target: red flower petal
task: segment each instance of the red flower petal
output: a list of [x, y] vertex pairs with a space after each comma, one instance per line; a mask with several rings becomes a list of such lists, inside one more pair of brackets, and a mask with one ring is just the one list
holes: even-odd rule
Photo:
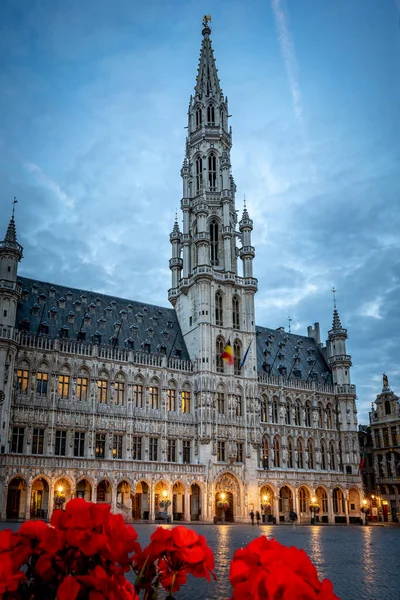
[[69, 575], [63, 581], [59, 587], [57, 591], [57, 600], [74, 600], [76, 599], [81, 588], [80, 583], [73, 576]]

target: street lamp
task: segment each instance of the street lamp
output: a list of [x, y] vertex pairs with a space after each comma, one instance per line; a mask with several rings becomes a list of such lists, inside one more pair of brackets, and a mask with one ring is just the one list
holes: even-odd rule
[[320, 507], [315, 496], [314, 495], [311, 499], [311, 502], [309, 507], [311, 514], [311, 524], [314, 525], [315, 523], [315, 515], [317, 515], [319, 513], [320, 509]]
[[368, 507], [368, 502], [366, 498], [365, 498], [362, 500], [362, 504], [361, 511], [364, 515], [364, 525], [367, 525], [368, 523], [368, 514], [370, 510], [369, 505]]
[[222, 523], [226, 522], [225, 521], [225, 512], [229, 507], [229, 502], [227, 501], [227, 497], [225, 493], [226, 492], [221, 492], [219, 496], [219, 501], [217, 502], [217, 506], [222, 509]]
[[166, 489], [163, 489], [162, 492], [162, 498], [159, 503], [159, 505], [165, 512], [171, 504], [171, 500], [168, 497], [168, 493]]
[[264, 494], [262, 498], [261, 509], [264, 513], [263, 517], [263, 521], [267, 520], [264, 518], [267, 513], [267, 512], [271, 507], [269, 500], [269, 496], [268, 494]]
[[61, 509], [62, 505], [63, 505], [66, 499], [64, 492], [63, 494], [64, 489], [62, 485], [60, 483], [55, 492], [54, 502], [55, 506], [57, 509]]

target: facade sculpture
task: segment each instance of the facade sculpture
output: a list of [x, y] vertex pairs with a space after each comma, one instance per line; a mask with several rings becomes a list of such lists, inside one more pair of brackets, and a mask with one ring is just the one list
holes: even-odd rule
[[[231, 169], [232, 130], [228, 124], [228, 101], [221, 89], [211, 45], [208, 15], [203, 24], [200, 60], [194, 95], [190, 98], [185, 158], [182, 167], [182, 232], [176, 219], [170, 238], [173, 253], [169, 263], [172, 281], [168, 296], [173, 308], [160, 307], [19, 277], [17, 271], [23, 252], [16, 235], [14, 214], [0, 248], [0, 390], [5, 394], [1, 406], [0, 507], [2, 518], [50, 517], [58, 493], [110, 503], [128, 519], [156, 519], [162, 498], [172, 500], [168, 510], [173, 519], [212, 521], [218, 514], [218, 494], [225, 492], [230, 506], [223, 516], [228, 520], [247, 521], [249, 509], [260, 510], [261, 500], [276, 521], [287, 520], [292, 509], [308, 523], [310, 498], [317, 496], [321, 508], [319, 518], [333, 523], [359, 518], [362, 490], [358, 467], [356, 391], [350, 380], [351, 357], [346, 352], [347, 331], [342, 327], [336, 306], [326, 346], [321, 343], [318, 323], [308, 329], [307, 337], [255, 325], [254, 298], [259, 284], [252, 271], [255, 249], [252, 245], [253, 222], [245, 205], [239, 223], [235, 205], [236, 188]], [[227, 366], [220, 357], [229, 338], [234, 350], [234, 366]]]

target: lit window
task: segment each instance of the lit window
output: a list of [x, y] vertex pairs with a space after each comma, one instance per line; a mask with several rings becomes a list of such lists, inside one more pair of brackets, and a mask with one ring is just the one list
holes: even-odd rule
[[36, 376], [36, 391], [39, 396], [47, 396], [48, 377], [48, 373], [44, 372], [38, 372]]
[[182, 413], [190, 413], [190, 402], [191, 396], [190, 391], [185, 390], [181, 392], [181, 405]]
[[134, 404], [136, 408], [143, 408], [143, 387], [144, 386], [135, 384], [133, 387], [133, 394]]
[[149, 388], [150, 402], [150, 408], [152, 409], [156, 409], [156, 411], [159, 407], [159, 388], [157, 387], [150, 386]]
[[67, 375], [59, 375], [58, 382], [58, 394], [61, 399], [68, 399], [69, 395], [70, 381], [70, 377]]
[[112, 453], [113, 459], [122, 459], [123, 457], [123, 436], [119, 434], [114, 434], [113, 437], [113, 449]]
[[125, 383], [121, 375], [118, 375], [114, 383], [114, 403], [117, 405], [124, 405], [125, 391]]
[[176, 410], [176, 390], [174, 389], [169, 389], [168, 388], [167, 393], [168, 411], [175, 412]]
[[26, 393], [28, 388], [28, 380], [29, 374], [28, 370], [20, 369], [18, 369], [17, 374], [17, 382], [16, 386], [17, 388], [17, 392], [22, 393]]
[[105, 458], [106, 438], [106, 434], [103, 434], [99, 433], [101, 434], [96, 434], [95, 453], [96, 458], [104, 459]]
[[99, 379], [97, 383], [98, 387], [97, 394], [98, 402], [102, 404], [107, 404], [108, 380]]
[[88, 385], [88, 378], [84, 377], [78, 377], [77, 380], [76, 395], [78, 400], [81, 401], [86, 401], [87, 399]]

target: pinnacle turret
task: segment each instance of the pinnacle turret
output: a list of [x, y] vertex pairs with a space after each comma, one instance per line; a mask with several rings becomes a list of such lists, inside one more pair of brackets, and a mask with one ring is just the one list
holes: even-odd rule
[[335, 306], [333, 314], [333, 318], [332, 329], [334, 331], [341, 330], [343, 329], [341, 323], [340, 319], [336, 306]]
[[12, 215], [11, 219], [8, 226], [4, 241], [10, 244], [15, 244], [17, 241], [16, 229], [15, 224], [14, 215]]

